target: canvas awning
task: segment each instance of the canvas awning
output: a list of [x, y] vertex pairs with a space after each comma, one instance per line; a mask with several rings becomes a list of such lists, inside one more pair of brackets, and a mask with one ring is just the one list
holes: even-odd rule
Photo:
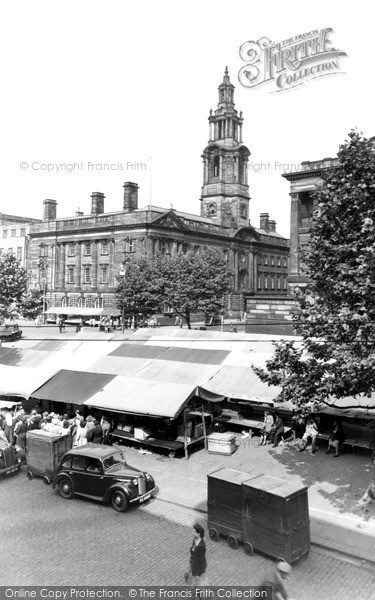
[[57, 369], [53, 370], [39, 369], [4, 365], [0, 365], [0, 396], [13, 396], [27, 399], [31, 396], [32, 392], [43, 384], [53, 376]]
[[101, 316], [104, 308], [97, 308], [77, 307], [73, 307], [51, 306], [46, 312], [46, 314], [54, 314], [58, 315], [62, 314], [68, 316], [76, 315], [79, 316]]
[[190, 384], [144, 380], [133, 377], [126, 377], [118, 376], [113, 379], [94, 395], [84, 401], [85, 405], [109, 411], [174, 419], [194, 395], [195, 387]]
[[230, 399], [245, 400], [272, 405], [274, 404], [274, 398], [280, 393], [281, 389], [274, 386], [271, 387], [261, 381], [251, 368], [230, 366], [221, 366], [220, 370], [207, 381], [199, 386], [199, 395], [205, 399], [205, 393], [214, 394], [219, 397], [225, 397]]
[[71, 404], [83, 404], [89, 398], [99, 391], [115, 377], [114, 375], [98, 373], [92, 373], [80, 371], [66, 370], [62, 369], [55, 374], [49, 381], [37, 389], [31, 394], [33, 398], [66, 403]]
[[114, 307], [105, 307], [102, 311], [101, 316], [106, 316], [119, 317], [121, 316], [121, 312], [118, 308]]

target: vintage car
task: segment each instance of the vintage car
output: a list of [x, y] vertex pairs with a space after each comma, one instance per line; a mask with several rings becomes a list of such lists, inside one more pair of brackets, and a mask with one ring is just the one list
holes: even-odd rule
[[52, 483], [52, 488], [57, 488], [61, 496], [66, 499], [70, 499], [75, 495], [110, 503], [117, 512], [125, 512], [129, 504], [142, 503], [154, 498], [159, 491], [152, 476], [128, 465], [121, 450], [105, 445], [91, 443], [84, 446], [72, 449], [63, 456], [58, 467]]
[[15, 341], [21, 339], [22, 335], [22, 330], [20, 330], [18, 324], [14, 323], [7, 323], [0, 325], [0, 341]]
[[20, 470], [21, 466], [26, 460], [26, 454], [19, 446], [10, 444], [4, 440], [0, 439], [0, 475], [7, 475], [16, 472]]

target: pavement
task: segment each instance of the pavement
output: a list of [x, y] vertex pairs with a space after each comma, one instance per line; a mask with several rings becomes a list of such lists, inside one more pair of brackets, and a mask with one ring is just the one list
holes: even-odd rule
[[193, 452], [188, 460], [153, 454], [143, 454], [133, 448], [127, 448], [126, 453], [131, 464], [149, 471], [154, 475], [160, 488], [160, 498], [169, 503], [190, 508], [202, 514], [207, 513], [207, 475], [224, 466], [246, 472], [255, 468], [261, 472], [270, 474], [283, 479], [293, 479], [308, 488], [311, 540], [313, 544], [335, 551], [349, 555], [366, 562], [375, 562], [375, 506], [369, 504], [367, 512], [358, 503], [373, 476], [370, 456], [364, 453], [343, 454], [337, 459], [325, 454], [325, 446], [320, 446], [314, 456], [308, 449], [303, 453], [299, 453], [298, 443], [287, 443], [274, 449], [270, 446], [259, 446], [259, 437], [243, 438], [240, 432], [236, 437], [237, 449], [231, 456], [212, 454], [204, 449]]

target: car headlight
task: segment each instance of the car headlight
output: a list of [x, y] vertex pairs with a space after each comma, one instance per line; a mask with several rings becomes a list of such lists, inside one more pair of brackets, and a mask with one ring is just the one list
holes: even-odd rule
[[133, 485], [137, 486], [138, 484], [138, 480], [136, 479], [132, 479], [131, 482]]
[[145, 476], [146, 480], [151, 480], [152, 478], [150, 474], [149, 473], [145, 473]]

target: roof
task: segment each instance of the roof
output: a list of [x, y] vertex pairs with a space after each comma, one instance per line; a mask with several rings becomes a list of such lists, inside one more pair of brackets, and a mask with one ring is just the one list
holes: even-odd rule
[[223, 365], [214, 376], [199, 387], [199, 392], [204, 398], [207, 391], [210, 394], [214, 394], [232, 399], [245, 400], [273, 405], [275, 397], [281, 392], [281, 388], [271, 387], [261, 381], [250, 367], [239, 367], [228, 365]]
[[122, 451], [119, 449], [100, 444], [89, 443], [84, 446], [73, 448], [67, 452], [70, 454], [77, 454], [86, 456], [90, 457], [101, 458], [105, 458], [112, 455], [116, 452]]
[[32, 397], [41, 400], [47, 400], [67, 403], [72, 404], [82, 404], [116, 376], [115, 375], [96, 373], [91, 373], [83, 371], [75, 371], [62, 369], [55, 374], [50, 380], [32, 393]]

